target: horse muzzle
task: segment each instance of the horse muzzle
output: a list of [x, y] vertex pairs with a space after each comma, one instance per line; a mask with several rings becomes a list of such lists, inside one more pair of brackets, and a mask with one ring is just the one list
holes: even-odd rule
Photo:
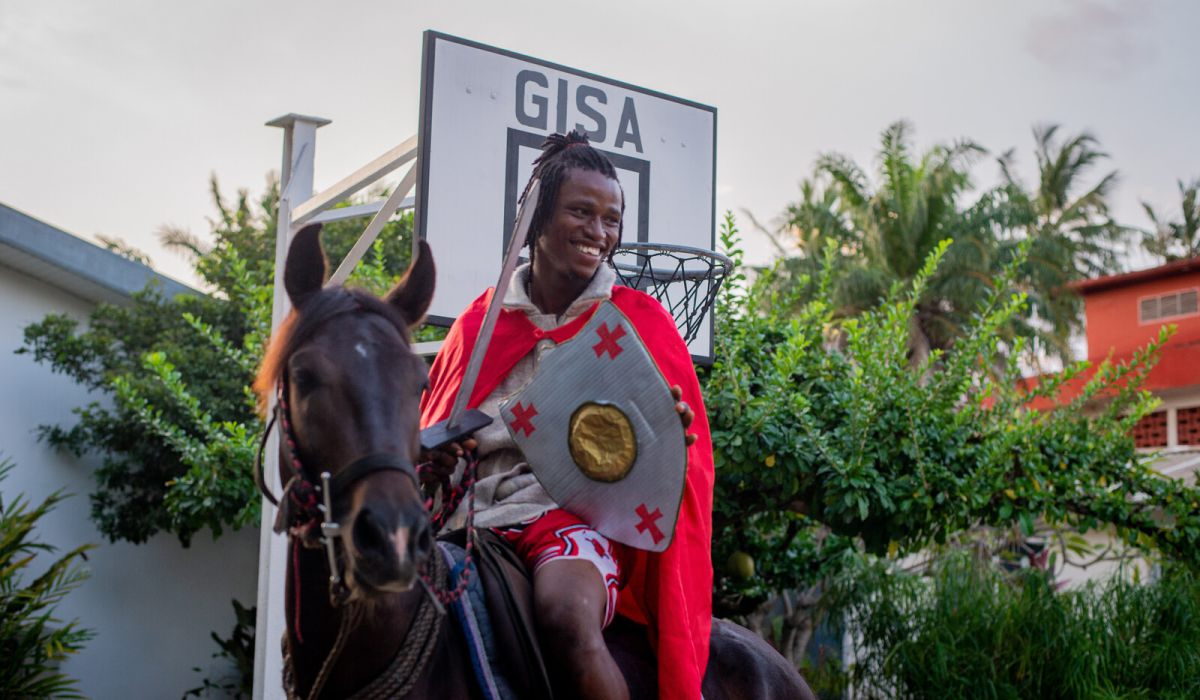
[[423, 509], [411, 514], [399, 509], [365, 505], [355, 516], [347, 538], [351, 556], [349, 580], [367, 593], [371, 591], [393, 593], [409, 590], [433, 548], [433, 537], [428, 517]]

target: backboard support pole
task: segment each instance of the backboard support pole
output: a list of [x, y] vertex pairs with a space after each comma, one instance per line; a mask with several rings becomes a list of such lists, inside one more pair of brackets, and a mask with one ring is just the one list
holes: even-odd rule
[[[282, 659], [279, 641], [284, 630], [283, 603], [286, 566], [286, 540], [272, 532], [276, 509], [264, 498], [262, 502], [262, 518], [260, 528], [259, 567], [255, 646], [255, 663], [253, 697], [257, 700], [285, 699], [282, 687]], [[283, 286], [283, 268], [292, 235], [292, 202], [303, 202], [311, 197], [313, 185], [316, 130], [331, 122], [327, 119], [294, 114], [289, 114], [266, 123], [284, 130], [283, 157], [281, 167], [280, 194], [276, 236], [275, 272], [272, 315], [272, 332], [277, 328], [290, 310], [290, 304]], [[272, 431], [264, 451], [263, 478], [272, 493], [280, 493], [278, 470], [278, 436]], [[268, 412], [274, 409], [272, 396]]]

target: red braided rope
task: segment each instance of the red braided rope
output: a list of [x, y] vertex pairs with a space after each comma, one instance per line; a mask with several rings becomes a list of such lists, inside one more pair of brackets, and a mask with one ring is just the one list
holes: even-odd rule
[[[422, 578], [443, 605], [448, 605], [458, 600], [465, 591], [469, 583], [473, 560], [474, 539], [472, 535], [475, 512], [475, 499], [474, 484], [477, 476], [478, 458], [474, 451], [468, 451], [465, 456], [466, 462], [461, 482], [445, 496], [442, 506], [437, 513], [431, 516], [431, 522], [434, 532], [438, 532], [457, 509], [465, 494], [468, 502], [466, 530], [465, 556], [461, 573], [454, 588], [448, 591], [441, 588], [440, 583], [431, 580], [425, 572], [421, 574]], [[427, 472], [432, 468], [428, 462], [417, 467], [418, 473]], [[432, 508], [432, 498], [426, 500], [427, 509]], [[441, 487], [445, 495], [445, 481]], [[435, 552], [433, 556], [441, 556], [441, 552]]]
[[292, 538], [293, 573], [294, 581], [293, 587], [294, 591], [294, 628], [297, 640], [300, 644], [304, 644], [301, 629], [301, 588], [299, 554], [300, 542], [298, 538]]

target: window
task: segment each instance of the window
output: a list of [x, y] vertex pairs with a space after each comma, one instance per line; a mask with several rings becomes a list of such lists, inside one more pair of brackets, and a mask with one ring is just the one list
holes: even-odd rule
[[1140, 300], [1139, 305], [1139, 315], [1141, 324], [1179, 316], [1198, 314], [1200, 298], [1197, 288], [1187, 290], [1180, 291], [1158, 296], [1147, 297]]
[[1141, 448], [1167, 447], [1167, 415], [1165, 411], [1159, 411], [1143, 417], [1133, 428], [1133, 435], [1136, 447]]
[[1200, 406], [1195, 407], [1177, 409], [1177, 429], [1178, 445], [1200, 445]]

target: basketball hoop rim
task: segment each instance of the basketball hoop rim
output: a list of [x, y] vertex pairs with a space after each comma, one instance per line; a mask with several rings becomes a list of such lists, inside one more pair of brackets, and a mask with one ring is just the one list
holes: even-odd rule
[[659, 301], [671, 315], [685, 343], [692, 343], [705, 319], [711, 319], [711, 308], [721, 284], [734, 267], [733, 261], [727, 256], [705, 248], [669, 243], [635, 242], [619, 246], [610, 254], [608, 262], [618, 278], [618, 283], [649, 294]]
[[[610, 257], [618, 255], [621, 251], [628, 251], [634, 253], [661, 251], [670, 253], [687, 254], [702, 258], [710, 258], [719, 263], [721, 270], [717, 276], [722, 277], [728, 274], [734, 266], [732, 259], [725, 255], [714, 250], [680, 244], [662, 243], [638, 242], [634, 243], [624, 243], [616, 247]], [[611, 260], [611, 265], [625, 270], [638, 269], [638, 266], [620, 265], [615, 260]]]

